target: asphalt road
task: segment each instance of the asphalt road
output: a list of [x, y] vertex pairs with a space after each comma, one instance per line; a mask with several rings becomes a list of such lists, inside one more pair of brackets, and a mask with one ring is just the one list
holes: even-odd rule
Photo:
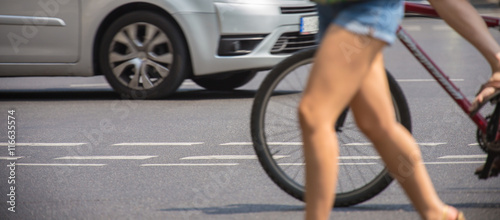
[[[251, 141], [249, 127], [250, 108], [257, 88], [266, 73], [262, 72], [247, 85], [233, 92], [216, 92], [206, 91], [187, 80], [178, 92], [168, 99], [151, 101], [137, 101], [123, 100], [111, 90], [102, 77], [82, 78], [0, 78], [0, 137], [0, 150], [0, 219], [302, 219], [304, 204], [287, 195], [271, 182], [257, 162], [251, 145], [241, 144]], [[479, 181], [472, 173], [484, 160], [484, 153], [478, 148], [473, 124], [400, 44], [396, 43], [386, 51], [387, 68], [398, 80], [405, 93], [411, 109], [414, 135], [421, 148], [426, 165], [437, 190], [443, 201], [464, 211], [468, 219], [498, 219], [500, 215], [500, 178]], [[489, 67], [476, 50], [439, 20], [416, 18], [404, 20], [404, 26], [468, 97], [472, 98], [479, 86], [489, 77]], [[398, 185], [394, 184], [373, 199], [354, 207], [333, 209], [332, 216], [336, 219], [419, 219], [417, 214]], [[15, 170], [12, 174], [9, 165], [15, 160], [7, 160], [7, 127], [9, 110], [15, 110], [17, 148], [13, 151], [17, 157]], [[10, 195], [15, 192], [15, 213], [8, 211]], [[492, 32], [499, 42], [499, 32]], [[7, 182], [15, 177], [15, 185]]]

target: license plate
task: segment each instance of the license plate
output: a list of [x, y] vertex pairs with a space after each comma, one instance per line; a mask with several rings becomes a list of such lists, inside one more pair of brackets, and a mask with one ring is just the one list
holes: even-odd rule
[[319, 29], [319, 25], [318, 16], [304, 16], [306, 17], [301, 17], [300, 22], [300, 34], [304, 35], [307, 34], [313, 34], [317, 33]]

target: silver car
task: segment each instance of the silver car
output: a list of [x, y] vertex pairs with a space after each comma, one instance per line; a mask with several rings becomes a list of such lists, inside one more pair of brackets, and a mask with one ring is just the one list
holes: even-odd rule
[[174, 93], [185, 79], [190, 78], [199, 85], [207, 89], [218, 90], [229, 90], [241, 86], [250, 81], [257, 71], [270, 68], [292, 52], [313, 46], [315, 42], [314, 36], [318, 26], [315, 5], [306, 0], [46, 0], [0, 0], [0, 76], [85, 76], [104, 75], [114, 90], [130, 98], [159, 98]]

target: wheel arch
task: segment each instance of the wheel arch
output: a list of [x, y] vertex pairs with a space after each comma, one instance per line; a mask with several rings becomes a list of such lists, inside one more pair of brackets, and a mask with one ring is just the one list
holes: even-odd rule
[[180, 32], [184, 43], [187, 49], [188, 63], [188, 78], [191, 74], [192, 65], [191, 60], [190, 46], [187, 42], [186, 36], [183, 29], [173, 16], [169, 12], [162, 8], [156, 5], [148, 3], [138, 2], [123, 5], [117, 8], [111, 12], [102, 20], [96, 33], [94, 37], [94, 41], [92, 49], [92, 59], [94, 75], [102, 75], [101, 71], [101, 67], [99, 61], [99, 47], [102, 42], [102, 38], [106, 31], [111, 25], [113, 20], [115, 20], [121, 16], [128, 13], [141, 10], [150, 11], [161, 15], [173, 22], [173, 23]]

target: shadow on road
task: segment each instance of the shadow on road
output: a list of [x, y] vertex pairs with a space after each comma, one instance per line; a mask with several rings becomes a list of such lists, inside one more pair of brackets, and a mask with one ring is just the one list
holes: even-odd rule
[[304, 211], [304, 206], [292, 205], [265, 204], [235, 204], [231, 205], [217, 207], [191, 208], [177, 208], [161, 209], [158, 211], [173, 212], [183, 212], [196, 211], [200, 211], [206, 214], [212, 215], [233, 214], [261, 213], [266, 212], [285, 212]]
[[[84, 89], [86, 90], [78, 89], [48, 89], [44, 90], [18, 90], [0, 91], [0, 101], [71, 101], [69, 100], [78, 101], [101, 100], [116, 100], [127, 99], [109, 89]], [[172, 95], [164, 99], [156, 100], [150, 100], [153, 101], [184, 100], [195, 100], [230, 99], [247, 99], [255, 97], [256, 90], [244, 90], [222, 91], [214, 91], [181, 89]]]
[[[402, 205], [396, 204], [367, 204], [365, 205], [359, 205], [351, 207], [343, 208], [335, 208], [334, 211], [340, 211], [338, 212], [348, 211], [352, 212], [367, 211], [400, 211], [413, 212], [415, 211], [414, 207], [410, 204], [400, 204]], [[500, 203], [456, 203], [452, 204], [447, 204], [460, 209], [476, 208], [487, 209], [496, 209], [500, 208]]]
[[[304, 211], [304, 205], [289, 205], [267, 204], [233, 204], [232, 205], [196, 208], [175, 208], [161, 209], [158, 211], [171, 212], [184, 212], [199, 211], [205, 214], [210, 215], [242, 214], [273, 212], [295, 212]], [[415, 212], [415, 210], [411, 204], [367, 204], [365, 205], [360, 205], [344, 208], [335, 208], [333, 212], [363, 212], [386, 211], [396, 211]], [[500, 203], [455, 203], [450, 205], [460, 209], [478, 208], [485, 209], [496, 209], [500, 208]]]

